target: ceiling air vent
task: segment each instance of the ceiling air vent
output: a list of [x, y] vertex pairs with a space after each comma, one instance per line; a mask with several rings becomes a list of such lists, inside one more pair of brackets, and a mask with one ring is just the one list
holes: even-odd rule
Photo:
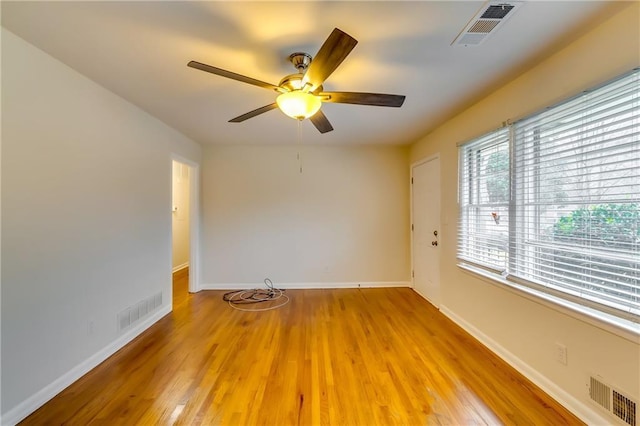
[[473, 17], [452, 43], [452, 45], [474, 46], [480, 44], [485, 41], [488, 36], [496, 32], [497, 28], [501, 26], [507, 19], [513, 15], [515, 11], [521, 3], [517, 2], [501, 3], [503, 2], [490, 2], [482, 7], [478, 13]]

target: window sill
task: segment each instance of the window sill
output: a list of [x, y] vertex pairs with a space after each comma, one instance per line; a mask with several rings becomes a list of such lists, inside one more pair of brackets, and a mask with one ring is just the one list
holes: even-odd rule
[[616, 335], [637, 344], [640, 344], [640, 324], [626, 319], [619, 318], [613, 315], [602, 312], [595, 309], [572, 302], [507, 280], [503, 276], [463, 263], [458, 263], [458, 265], [463, 271], [471, 274], [491, 284], [500, 286], [501, 288], [562, 313]]

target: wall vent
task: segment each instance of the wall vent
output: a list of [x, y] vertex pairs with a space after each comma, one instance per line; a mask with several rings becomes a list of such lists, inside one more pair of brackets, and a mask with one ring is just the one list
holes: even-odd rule
[[128, 328], [143, 319], [162, 305], [162, 291], [141, 301], [125, 309], [118, 313], [118, 329], [123, 330]]
[[589, 388], [590, 398], [595, 402], [604, 408], [608, 411], [610, 410], [611, 392], [610, 387], [593, 377], [590, 377], [590, 386]]
[[612, 401], [612, 410], [613, 414], [629, 425], [632, 426], [636, 426], [636, 403], [627, 397], [619, 393], [615, 390], [613, 390]]
[[601, 407], [621, 421], [630, 426], [637, 426], [637, 404], [629, 397], [607, 384], [599, 378], [591, 376], [589, 386], [589, 395], [591, 399]]
[[506, 3], [502, 2], [491, 1], [483, 6], [480, 10], [468, 23], [451, 44], [453, 45], [474, 46], [483, 43], [489, 35], [494, 33], [507, 19], [513, 15], [516, 9], [520, 6], [521, 2], [510, 2]]

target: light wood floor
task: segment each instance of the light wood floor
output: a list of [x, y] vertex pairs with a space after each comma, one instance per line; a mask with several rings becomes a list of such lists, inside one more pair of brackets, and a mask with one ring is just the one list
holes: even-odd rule
[[25, 420], [26, 425], [61, 424], [153, 425], [157, 424], [300, 425], [324, 424], [339, 425], [497, 424], [538, 425], [581, 424], [578, 420], [540, 390], [478, 343], [408, 288], [378, 289], [302, 290], [286, 291], [292, 302], [277, 310], [257, 313], [237, 312], [221, 300], [222, 292], [210, 291], [187, 295], [185, 275], [176, 279], [173, 311], [127, 346], [57, 396]]

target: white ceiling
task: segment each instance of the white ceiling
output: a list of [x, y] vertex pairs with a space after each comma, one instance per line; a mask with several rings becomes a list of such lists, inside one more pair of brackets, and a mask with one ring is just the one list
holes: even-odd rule
[[475, 47], [451, 46], [452, 41], [484, 4], [480, 1], [366, 2], [193, 2], [182, 1], [122, 2], [16, 2], [2, 1], [2, 26], [124, 98], [201, 144], [288, 144], [297, 142], [297, 123], [276, 109], [241, 123], [228, 123], [229, 119], [275, 101], [274, 92], [186, 67], [191, 59], [278, 85], [283, 76], [297, 72], [286, 59], [291, 52], [304, 51], [314, 55], [335, 26], [357, 39], [360, 43], [324, 84], [325, 90], [404, 94], [407, 98], [401, 109], [325, 103], [322, 108], [335, 130], [322, 136], [308, 120], [302, 123], [303, 143], [342, 144], [409, 144], [431, 130], [434, 126], [526, 67], [588, 22], [609, 13], [615, 5], [610, 2], [586, 1], [529, 1], [522, 4], [508, 21], [482, 44]]

